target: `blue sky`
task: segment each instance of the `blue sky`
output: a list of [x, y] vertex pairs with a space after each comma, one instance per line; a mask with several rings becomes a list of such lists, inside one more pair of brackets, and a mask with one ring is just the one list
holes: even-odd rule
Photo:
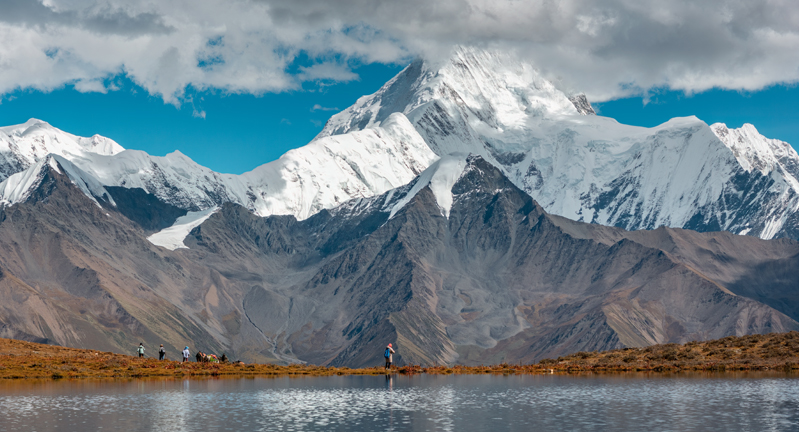
[[[32, 90], [16, 91], [5, 97], [0, 105], [0, 125], [20, 124], [32, 117], [41, 119], [64, 131], [82, 136], [98, 134], [112, 138], [128, 149], [139, 149], [158, 156], [179, 150], [201, 164], [219, 172], [242, 173], [277, 158], [286, 151], [306, 144], [320, 131], [328, 117], [352, 104], [361, 96], [372, 93], [402, 69], [402, 65], [369, 64], [353, 68], [359, 79], [341, 83], [304, 83], [302, 89], [261, 95], [230, 95], [219, 91], [189, 92], [187, 98], [179, 107], [165, 102], [123, 77], [117, 77], [114, 84], [120, 89], [106, 93], [82, 93], [69, 86], [50, 92]], [[709, 124], [722, 122], [733, 128], [752, 122], [764, 136], [799, 145], [799, 87], [777, 85], [758, 92], [744, 92], [716, 89], [688, 96], [680, 91], [662, 91], [652, 94], [645, 104], [642, 97], [625, 98], [594, 104], [600, 114], [617, 119], [621, 123], [651, 127], [678, 116], [695, 115]], [[197, 116], [204, 111], [205, 117]]]
[[774, 85], [760, 91], [751, 92], [715, 89], [692, 95], [688, 95], [680, 91], [662, 91], [650, 96], [645, 104], [643, 97], [626, 98], [595, 104], [601, 115], [614, 118], [622, 123], [650, 127], [660, 124], [671, 118], [694, 115], [709, 124], [721, 122], [732, 128], [736, 128], [746, 123], [751, 123], [766, 137], [785, 141], [791, 144], [796, 150], [799, 146], [799, 86]]
[[[372, 93], [402, 69], [399, 65], [370, 64], [355, 68], [361, 79], [342, 83], [330, 84], [308, 82], [300, 89], [257, 96], [246, 94], [226, 94], [220, 91], [188, 92], [189, 99], [178, 106], [166, 103], [159, 97], [152, 96], [128, 79], [117, 78], [114, 83], [120, 89], [106, 93], [82, 93], [69, 86], [50, 92], [33, 90], [17, 91], [5, 97], [0, 105], [0, 125], [20, 124], [31, 118], [43, 120], [60, 129], [79, 136], [101, 135], [113, 139], [127, 149], [143, 150], [150, 154], [162, 156], [177, 149], [200, 164], [219, 172], [240, 174], [277, 158], [288, 150], [307, 144], [316, 136], [330, 116], [354, 103], [358, 97]], [[205, 117], [197, 116], [204, 111]]]

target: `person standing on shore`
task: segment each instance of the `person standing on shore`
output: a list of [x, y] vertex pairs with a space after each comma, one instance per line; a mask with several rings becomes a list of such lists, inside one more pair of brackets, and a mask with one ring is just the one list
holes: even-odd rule
[[183, 362], [187, 362], [189, 360], [190, 354], [189, 348], [190, 347], [186, 346], [183, 351]]
[[389, 343], [386, 348], [384, 354], [384, 355], [386, 362], [385, 368], [386, 370], [390, 369], [391, 365], [393, 361], [393, 353], [396, 353], [395, 352], [392, 347], [392, 343]]
[[160, 345], [159, 354], [159, 360], [164, 360], [165, 356], [165, 349], [163, 345], [163, 344]]
[[144, 356], [145, 349], [142, 342], [139, 346], [137, 349], [138, 355], [139, 358], [143, 358]]

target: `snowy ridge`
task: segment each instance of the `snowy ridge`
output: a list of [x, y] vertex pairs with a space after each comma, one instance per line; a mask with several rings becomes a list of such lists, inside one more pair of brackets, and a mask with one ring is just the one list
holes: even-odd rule
[[737, 130], [708, 125], [695, 117], [677, 118], [651, 129], [624, 125], [611, 119], [593, 115], [587, 100], [579, 95], [568, 96], [536, 73], [534, 68], [506, 54], [461, 47], [441, 68], [416, 61], [374, 94], [360, 99], [353, 106], [332, 117], [317, 139], [377, 125], [391, 112], [404, 112], [436, 155], [442, 156], [457, 152], [476, 153], [503, 170], [514, 183], [527, 192], [549, 212], [576, 220], [616, 226], [631, 230], [664, 226], [689, 228], [702, 231], [723, 230], [769, 238], [780, 236], [799, 238], [799, 186], [799, 158], [788, 144], [764, 138], [750, 125]]
[[293, 214], [299, 219], [304, 219], [323, 209], [329, 209], [354, 198], [371, 197], [408, 183], [438, 158], [428, 147], [404, 115], [397, 113], [388, 117], [381, 126], [351, 133], [318, 139], [303, 147], [288, 152], [276, 161], [264, 165], [242, 176], [250, 184], [259, 186], [252, 188], [257, 198], [250, 208], [258, 215], [279, 214]]
[[12, 205], [27, 200], [30, 195], [41, 183], [50, 168], [57, 173], [66, 175], [84, 194], [100, 206], [98, 198], [112, 205], [116, 205], [110, 195], [99, 181], [64, 158], [55, 154], [40, 160], [28, 169], [12, 175], [0, 184], [0, 205]]
[[714, 133], [733, 153], [743, 169], [747, 171], [758, 170], [765, 176], [775, 170], [779, 170], [791, 178], [791, 182], [798, 187], [795, 176], [797, 172], [796, 162], [799, 160], [799, 156], [790, 144], [776, 139], [769, 139], [760, 134], [754, 126], [748, 123], [737, 129], [729, 129], [724, 123], [716, 123], [710, 126]]
[[0, 127], [0, 181], [4, 180], [12, 174], [22, 171], [42, 160], [52, 153], [69, 159], [86, 155], [112, 155], [117, 154], [124, 150], [121, 146], [112, 140], [98, 135], [89, 138], [76, 136], [59, 130], [40, 120], [32, 119], [23, 124], [12, 126]]
[[[437, 159], [404, 115], [394, 113], [380, 127], [315, 141], [304, 147], [290, 151], [277, 160], [242, 175], [220, 174], [199, 165], [178, 151], [162, 157], [151, 156], [142, 151], [126, 150], [108, 154], [85, 152], [65, 152], [63, 158], [75, 165], [75, 178], [84, 179], [88, 196], [98, 191], [98, 185], [141, 188], [165, 202], [193, 212], [205, 210], [230, 202], [241, 204], [261, 216], [276, 214], [291, 214], [302, 220], [325, 208], [331, 208], [353, 198], [374, 196], [409, 182]], [[34, 179], [42, 168], [38, 164], [19, 172], [6, 189], [0, 191], [0, 202], [10, 205], [24, 200], [27, 192], [19, 190], [34, 184], [21, 181]]]
[[[392, 112], [402, 112], [407, 116], [434, 152], [440, 155], [461, 152], [485, 153], [485, 148], [494, 146], [507, 147], [505, 135], [527, 135], [525, 126], [531, 119], [556, 116], [582, 116], [568, 96], [538, 74], [534, 67], [506, 53], [459, 47], [448, 62], [439, 68], [421, 61], [414, 62], [374, 94], [360, 99], [353, 105], [330, 119], [317, 139], [380, 125]], [[496, 162], [495, 158], [489, 154], [488, 160]]]

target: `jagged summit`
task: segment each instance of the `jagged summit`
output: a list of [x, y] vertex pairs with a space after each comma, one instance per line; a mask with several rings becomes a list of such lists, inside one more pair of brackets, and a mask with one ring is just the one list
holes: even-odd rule
[[31, 119], [22, 124], [10, 126], [0, 127], [0, 181], [4, 180], [13, 174], [26, 169], [51, 154], [57, 155], [71, 159], [79, 158], [89, 155], [116, 155], [125, 149], [111, 139], [96, 135], [88, 138], [76, 136], [62, 131], [52, 126], [48, 123], [37, 119]]
[[316, 139], [377, 126], [393, 112], [404, 113], [437, 154], [481, 150], [486, 137], [481, 132], [485, 130], [499, 130], [508, 133], [523, 127], [531, 119], [593, 112], [584, 96], [575, 98], [575, 103], [563, 92], [539, 74], [533, 66], [507, 53], [459, 46], [442, 66], [419, 60], [415, 61], [374, 94], [361, 98], [352, 106], [331, 118]]
[[748, 171], [755, 169], [766, 175], [777, 169], [790, 176], [792, 183], [796, 182], [794, 177], [799, 172], [797, 168], [796, 151], [787, 143], [779, 140], [766, 138], [758, 132], [754, 125], [747, 123], [736, 129], [729, 129], [724, 123], [716, 123], [710, 126], [714, 132], [733, 153], [744, 169]]
[[99, 206], [101, 201], [114, 206], [116, 205], [112, 197], [99, 181], [62, 156], [51, 154], [37, 162], [28, 169], [12, 175], [0, 183], [0, 205], [11, 205], [27, 201], [40, 186], [42, 182], [51, 171], [64, 175], [82, 192]]

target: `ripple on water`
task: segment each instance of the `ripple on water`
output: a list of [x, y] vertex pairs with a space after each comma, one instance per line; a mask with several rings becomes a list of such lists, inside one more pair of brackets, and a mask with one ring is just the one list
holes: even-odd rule
[[431, 431], [574, 430], [672, 430], [686, 431], [783, 430], [799, 429], [799, 381], [793, 377], [748, 375], [739, 377], [719, 376], [679, 377], [604, 376], [594, 377], [541, 376], [447, 376], [351, 377], [199, 380], [195, 381], [64, 381], [30, 385], [0, 386], [0, 431], [111, 430], [195, 431], [202, 430], [303, 431], [328, 430], [383, 431], [427, 430]]

